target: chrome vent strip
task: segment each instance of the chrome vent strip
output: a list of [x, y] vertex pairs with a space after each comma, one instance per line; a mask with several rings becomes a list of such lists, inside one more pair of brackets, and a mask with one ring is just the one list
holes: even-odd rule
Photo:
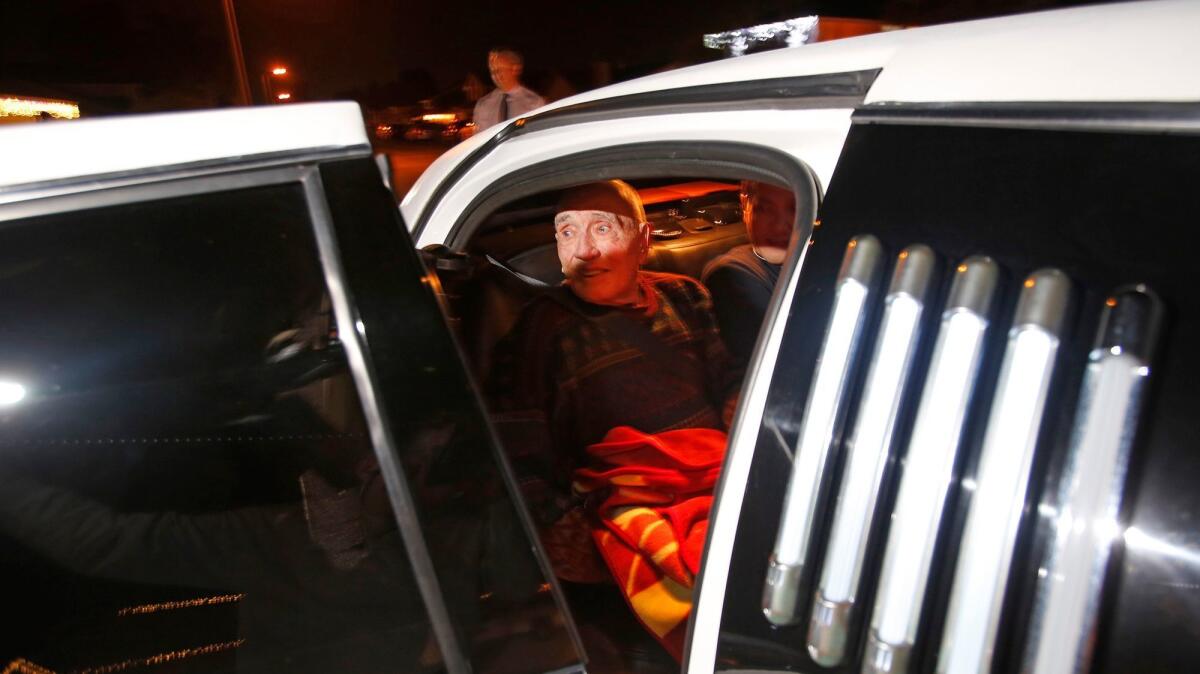
[[939, 674], [968, 674], [990, 671], [997, 628], [1015, 542], [1024, 507], [1030, 468], [1042, 421], [1072, 286], [1068, 277], [1054, 268], [1037, 271], [1025, 280], [1009, 335], [975, 478], [962, 480], [965, 490], [973, 491], [955, 573], [937, 667]]
[[808, 650], [814, 661], [824, 666], [835, 666], [844, 660], [847, 632], [854, 605], [877, 495], [888, 456], [895, 422], [918, 339], [920, 323], [936, 261], [934, 252], [925, 245], [914, 245], [900, 252], [886, 298], [883, 316], [869, 366], [862, 400], [853, 431], [848, 435], [846, 469], [838, 493], [829, 545], [812, 609], [808, 637]]
[[1162, 303], [1144, 285], [1125, 289], [1108, 298], [1084, 379], [1056, 504], [1041, 507], [1053, 515], [1054, 539], [1040, 572], [1023, 670], [1039, 674], [1064, 674], [1088, 671], [1100, 596], [1112, 544], [1121, 533], [1118, 517], [1130, 452], [1135, 437], [1152, 360], [1162, 322]]
[[907, 671], [923, 601], [935, 543], [962, 429], [982, 354], [989, 313], [999, 276], [998, 266], [988, 257], [970, 257], [958, 266], [941, 323], [906, 456], [886, 547], [880, 582], [862, 669], [867, 674], [900, 674]]
[[801, 578], [815, 511], [817, 493], [835, 432], [850, 371], [858, 349], [864, 320], [868, 312], [873, 286], [882, 264], [884, 252], [877, 238], [864, 234], [849, 241], [838, 277], [833, 304], [802, 419], [798, 442], [776, 541], [767, 571], [763, 600], [764, 616], [774, 624], [783, 625], [796, 623]]

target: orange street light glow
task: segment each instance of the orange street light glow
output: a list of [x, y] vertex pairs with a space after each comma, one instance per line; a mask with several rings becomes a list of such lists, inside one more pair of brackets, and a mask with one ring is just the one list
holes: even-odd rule
[[291, 94], [284, 92], [286, 93], [281, 93], [277, 95], [277, 99], [280, 100], [288, 100], [291, 98]]
[[275, 67], [270, 71], [274, 75], [279, 76], [287, 74], [288, 71], [286, 67]]

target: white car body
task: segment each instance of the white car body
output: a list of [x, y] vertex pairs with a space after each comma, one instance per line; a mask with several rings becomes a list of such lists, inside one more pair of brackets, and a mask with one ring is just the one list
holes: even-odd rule
[[[958, 105], [1097, 105], [1095, 115], [1081, 124], [1140, 131], [1138, 120], [1106, 120], [1103, 106], [1111, 104], [1196, 104], [1200, 97], [1200, 3], [1189, 0], [1158, 0], [1149, 2], [1095, 6], [877, 34], [763, 53], [670, 71], [580, 94], [534, 111], [521, 120], [480, 132], [437, 158], [398, 206], [418, 248], [455, 241], [455, 231], [482, 194], [516, 172], [605, 148], [656, 143], [694, 144], [729, 143], [776, 150], [810, 173], [822, 196], [834, 181], [856, 113], [882, 111], [893, 114]], [[154, 171], [204, 166], [231, 159], [270, 162], [277, 154], [366, 154], [369, 144], [359, 110], [351, 103], [331, 103], [41, 124], [0, 129], [0, 205], [11, 219], [36, 211], [38, 198], [83, 194], [127, 180], [132, 185]], [[685, 667], [690, 674], [714, 672], [731, 558], [751, 464], [788, 320], [782, 313], [767, 319], [735, 421], [712, 521]], [[620, 106], [624, 100], [707, 87], [877, 71], [856, 101], [808, 106], [772, 99], [675, 110], [634, 105], [618, 114], [588, 114], [589, 106]], [[790, 307], [800, 281], [800, 254], [772, 301], [775, 308]], [[1055, 124], [1033, 119], [1028, 127], [1053, 129]], [[988, 127], [987, 117], [962, 123]], [[1144, 129], [1158, 132], [1164, 129], [1152, 121]], [[562, 122], [538, 125], [538, 119]]]
[[[617, 97], [724, 83], [880, 69], [863, 104], [898, 105], [918, 103], [1195, 101], [1200, 98], [1200, 78], [1195, 76], [1200, 59], [1200, 43], [1193, 38], [1200, 23], [1200, 6], [1186, 0], [1169, 0], [1077, 8], [940, 26], [902, 30], [807, 45], [670, 71], [576, 95], [532, 112], [529, 116]], [[742, 110], [667, 117], [655, 115], [625, 117], [613, 122], [578, 123], [559, 129], [525, 135], [498, 148], [496, 154], [461, 177], [436, 205], [416, 244], [422, 246], [443, 241], [459, 212], [452, 203], [465, 202], [500, 175], [538, 162], [586, 149], [655, 140], [733, 140], [780, 148], [813, 169], [822, 187], [829, 184], [853, 109], [828, 110]], [[468, 156], [501, 131], [499, 125], [460, 144], [434, 162], [404, 198], [400, 207], [410, 228], [420, 220], [436, 187]]]
[[[1119, 102], [1200, 102], [1200, 3], [1183, 0], [1162, 1], [1097, 6], [882, 33], [757, 54], [666, 72], [573, 96], [530, 113], [528, 117], [625, 96], [742, 81], [879, 69], [861, 105], [902, 108], [908, 104]], [[507, 174], [532, 165], [600, 147], [668, 140], [687, 142], [731, 141], [777, 148], [811, 169], [823, 193], [833, 178], [854, 108], [782, 109], [767, 105], [754, 109], [718, 110], [675, 115], [633, 114], [609, 121], [579, 122], [519, 135], [500, 144], [453, 179], [436, 201], [432, 201], [436, 188], [502, 129], [498, 126], [466, 141], [437, 159], [402, 200], [401, 209], [410, 228], [422, 223], [416, 242], [419, 247], [445, 241], [466, 205], [482, 190]], [[713, 671], [729, 558], [751, 455], [784, 326], [780, 320], [768, 336], [734, 430], [705, 562], [703, 585], [693, 629], [687, 671], [702, 674]], [[783, 306], [790, 304], [796, 281], [794, 276], [783, 294]]]

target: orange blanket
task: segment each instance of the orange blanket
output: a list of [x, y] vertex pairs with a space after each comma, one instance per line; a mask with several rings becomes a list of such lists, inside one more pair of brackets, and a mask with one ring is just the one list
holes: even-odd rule
[[591, 466], [575, 471], [575, 490], [595, 496], [598, 521], [592, 533], [600, 553], [638, 619], [677, 659], [681, 658], [688, 617], [692, 607], [692, 592], [703, 548], [714, 486], [723, 460], [726, 444], [726, 433], [712, 429], [684, 429], [650, 435], [622, 425], [609, 431], [604, 440], [587, 448]]

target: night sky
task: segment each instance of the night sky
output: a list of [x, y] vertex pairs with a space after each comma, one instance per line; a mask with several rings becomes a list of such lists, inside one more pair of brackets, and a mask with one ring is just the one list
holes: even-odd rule
[[[1071, 0], [733, 0], [722, 2], [695, 0], [562, 0], [413, 2], [408, 0], [234, 0], [251, 87], [260, 96], [262, 72], [275, 63], [286, 64], [295, 76], [292, 86], [304, 100], [353, 97], [375, 105], [455, 91], [469, 71], [486, 78], [486, 50], [495, 43], [514, 46], [526, 55], [528, 80], [544, 84], [558, 75], [578, 88], [586, 88], [598, 62], [606, 62], [616, 80], [664, 67], [718, 58], [719, 54], [701, 47], [701, 34], [811, 14], [857, 17], [926, 24], [1076, 3]], [[0, 0], [0, 92], [91, 100], [93, 113], [211, 106], [232, 103], [235, 86], [221, 0]], [[135, 90], [139, 101], [135, 106], [123, 98]]]

